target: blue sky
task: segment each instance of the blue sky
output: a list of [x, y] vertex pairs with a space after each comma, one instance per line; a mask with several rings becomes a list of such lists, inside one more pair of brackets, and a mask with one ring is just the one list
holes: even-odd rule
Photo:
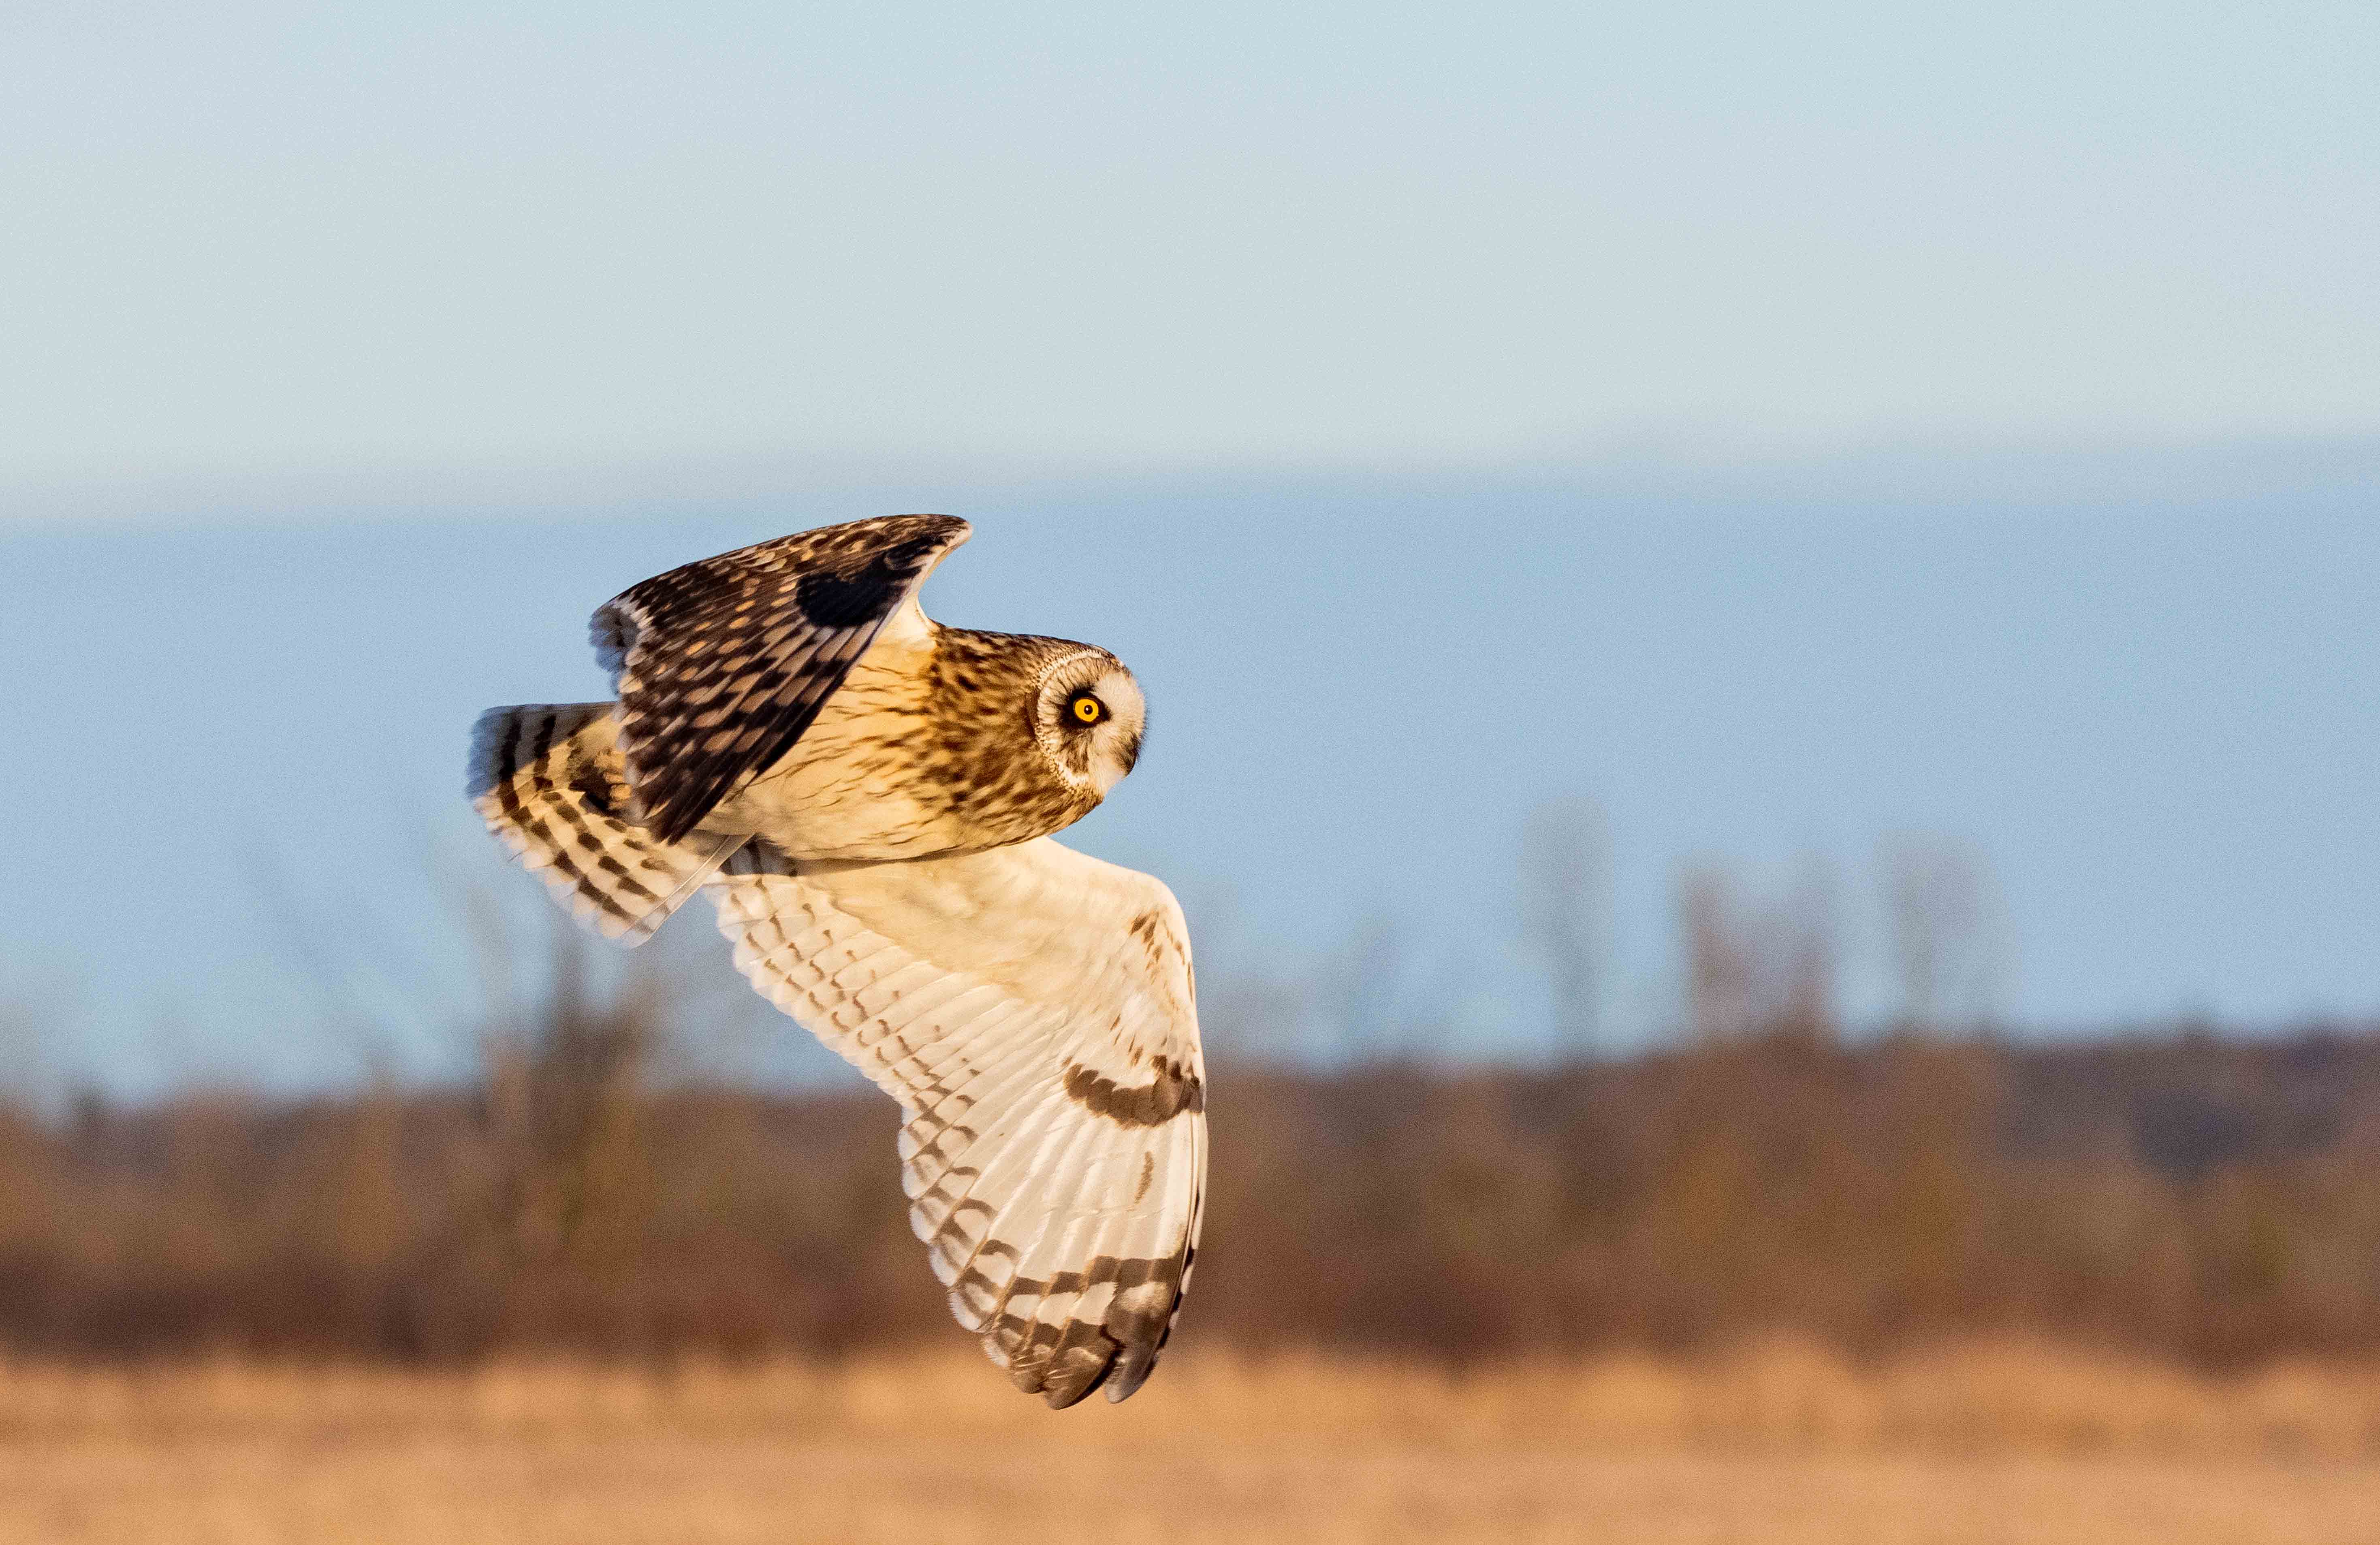
[[1642, 1034], [1673, 1007], [1672, 883], [1706, 857], [1770, 880], [1818, 854], [1843, 888], [1854, 1009], [1881, 1003], [1864, 874], [1882, 839], [1938, 832], [1989, 857], [2014, 933], [2009, 1011], [2045, 1030], [2197, 1010], [2266, 1021], [2380, 1005], [2370, 575], [2380, 566], [2380, 10], [2346, 5], [1271, 7], [421, 6], [18, 8], [0, 18], [0, 635], [17, 680], [5, 758], [15, 823], [0, 844], [0, 999], [33, 1003], [66, 1059], [130, 1088], [217, 1074], [298, 1083], [353, 1073], [358, 1047], [310, 1024], [325, 983], [422, 1031], [392, 1055], [433, 1060], [471, 985], [442, 886], [505, 883], [453, 797], [461, 733], [480, 706], [597, 691], [583, 618], [623, 585], [698, 554], [849, 514], [949, 508], [983, 530], [929, 597], [944, 617], [1108, 642], [1151, 683], [1152, 755], [1083, 840], [1177, 881], [1213, 948], [1312, 968], [1378, 915], [1406, 938], [1412, 990], [1471, 1050], [1528, 1050], [1536, 1021], [1511, 943], [1512, 857], [1529, 808], [1567, 793], [1602, 801], [1613, 838], [1614, 1026]]
[[1779, 447], [2370, 433], [2380, 428], [2379, 11], [2360, 3], [1463, 6], [460, 6], [422, 5], [11, 7], [0, 41], [0, 486], [20, 506], [141, 505], [157, 484], [205, 504], [310, 476], [348, 490], [474, 476], [504, 489], [760, 457], [775, 477], [938, 465], [1084, 472], [1287, 465], [1471, 465], [1650, 448], [1704, 461]]
[[[1872, 871], [1879, 841], [1911, 832], [1955, 839], [1990, 862], [2010, 925], [2008, 1016], [2044, 1032], [2201, 1014], [2265, 1025], [2380, 1006], [2380, 813], [2372, 797], [2380, 651], [2368, 598], [2380, 545], [2374, 480], [2251, 501], [1992, 507], [1649, 497], [1532, 483], [973, 491], [979, 535], [931, 583], [929, 609], [951, 622], [1099, 639], [1133, 664], [1152, 697], [1152, 736], [1141, 767], [1074, 839], [1168, 878], [1184, 897], [1212, 979], [1246, 967], [1327, 976], [1363, 928], [1388, 920], [1402, 940], [1404, 1011], [1450, 1020], [1442, 1050], [1528, 1056], [1547, 1043], [1527, 961], [1516, 953], [1515, 863], [1528, 811], [1549, 797], [1597, 798], [1611, 831], [1612, 1032], [1633, 1042], [1675, 1022], [1674, 883], [1688, 866], [1717, 863], [1773, 891], [1810, 858], [1831, 868], [1846, 951], [1845, 1006], [1871, 1017], [1889, 1002]], [[60, 1060], [139, 1086], [199, 1075], [301, 1082], [353, 1075], [365, 1050], [418, 1068], [455, 1055], [474, 989], [457, 897], [473, 887], [540, 915], [542, 896], [480, 836], [456, 788], [468, 725], [485, 706], [600, 694], [583, 625], [592, 605], [645, 574], [697, 554], [856, 512], [825, 501], [570, 519], [452, 518], [204, 528], [51, 527], [0, 540], [0, 646], [17, 671], [1, 993], [42, 1006]], [[386, 1014], [372, 1049], [322, 1019], [324, 1001]], [[1306, 1052], [1310, 1025], [1258, 1028]], [[673, 924], [696, 948], [708, 921]]]

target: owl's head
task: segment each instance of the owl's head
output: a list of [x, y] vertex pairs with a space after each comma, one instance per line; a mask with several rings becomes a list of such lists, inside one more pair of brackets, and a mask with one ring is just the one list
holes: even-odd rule
[[1101, 648], [1083, 646], [1052, 661], [1039, 673], [1032, 710], [1035, 740], [1068, 787], [1102, 798], [1134, 768], [1141, 747], [1146, 722], [1146, 702], [1135, 678], [1120, 660]]

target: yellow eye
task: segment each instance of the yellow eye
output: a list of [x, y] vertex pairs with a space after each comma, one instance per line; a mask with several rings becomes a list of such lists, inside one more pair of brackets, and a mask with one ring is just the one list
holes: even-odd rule
[[1096, 696], [1087, 693], [1075, 694], [1069, 702], [1069, 710], [1075, 722], [1085, 726], [1094, 725], [1103, 720], [1107, 711], [1103, 703]]

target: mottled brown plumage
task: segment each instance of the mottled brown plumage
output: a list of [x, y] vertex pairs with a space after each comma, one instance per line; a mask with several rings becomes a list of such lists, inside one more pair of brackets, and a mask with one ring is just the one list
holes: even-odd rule
[[865, 521], [788, 537], [683, 566], [633, 586], [598, 610], [589, 630], [601, 658], [613, 672], [621, 705], [621, 754], [650, 827], [662, 840], [679, 840], [743, 782], [776, 763], [795, 742], [927, 572], [969, 534], [965, 523], [946, 516], [913, 515]]
[[[1061, 830], [1096, 808], [1100, 797], [1090, 786], [1086, 745], [1062, 743], [1058, 757], [1080, 782], [1050, 778], [1038, 753], [1033, 710], [1039, 676], [1062, 658], [1084, 657], [1090, 646], [1062, 640], [943, 628], [937, 631], [928, 673], [930, 730], [918, 772], [996, 845]], [[1121, 666], [1103, 651], [1096, 651], [1100, 663]]]

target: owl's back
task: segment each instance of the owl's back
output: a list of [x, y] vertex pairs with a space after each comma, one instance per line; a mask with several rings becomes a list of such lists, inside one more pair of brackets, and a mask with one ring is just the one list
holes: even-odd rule
[[1034, 739], [1031, 717], [1036, 684], [1050, 658], [1080, 647], [1036, 636], [943, 628], [917, 616], [914, 625], [892, 626], [864, 655], [805, 734], [780, 761], [715, 810], [703, 829], [763, 836], [790, 858], [876, 861], [981, 851], [1049, 834], [1082, 817], [1098, 800], [1056, 778]]
[[967, 822], [931, 771], [937, 760], [930, 631], [879, 638], [786, 755], [711, 812], [702, 828], [761, 836], [791, 858], [848, 861], [901, 859], [970, 846]]

